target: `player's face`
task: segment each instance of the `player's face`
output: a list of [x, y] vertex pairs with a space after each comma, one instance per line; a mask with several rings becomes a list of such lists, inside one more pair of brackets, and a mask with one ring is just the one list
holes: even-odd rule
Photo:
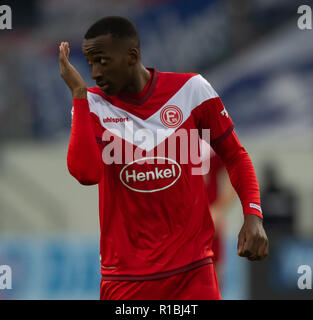
[[127, 88], [131, 85], [134, 69], [133, 67], [136, 62], [130, 52], [129, 43], [125, 40], [121, 40], [112, 38], [111, 35], [104, 35], [90, 39], [84, 39], [83, 42], [82, 49], [87, 61], [91, 68], [92, 77], [103, 92], [108, 95], [115, 95], [127, 91]]

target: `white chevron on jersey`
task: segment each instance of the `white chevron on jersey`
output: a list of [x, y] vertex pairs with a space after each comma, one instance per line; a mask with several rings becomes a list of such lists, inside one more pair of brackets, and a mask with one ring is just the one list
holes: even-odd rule
[[[178, 128], [169, 129], [161, 122], [160, 115], [164, 107], [171, 105], [177, 106], [182, 112], [183, 116], [183, 120], [180, 126], [188, 119], [193, 110], [207, 100], [218, 97], [218, 95], [211, 85], [200, 75], [196, 75], [188, 80], [167, 102], [146, 120], [140, 118], [125, 110], [119, 108], [113, 105], [99, 95], [94, 93], [88, 92], [88, 99], [90, 110], [93, 113], [98, 117], [101, 124], [104, 128], [118, 135], [127, 141], [146, 150], [148, 152], [154, 148], [175, 132]], [[132, 137], [139, 131], [143, 129], [153, 133], [153, 139], [143, 146], [140, 142], [133, 141]], [[117, 122], [111, 121], [109, 122], [103, 120], [109, 118], [117, 119], [118, 118], [128, 118], [133, 121], [125, 121]], [[168, 133], [162, 137], [157, 139], [157, 131], [163, 129]]]

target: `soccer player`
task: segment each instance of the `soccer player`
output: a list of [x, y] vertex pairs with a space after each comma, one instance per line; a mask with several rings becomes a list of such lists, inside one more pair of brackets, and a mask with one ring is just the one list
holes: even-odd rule
[[[210, 129], [211, 146], [224, 162], [231, 180], [243, 206], [244, 222], [238, 238], [238, 254], [251, 260], [261, 260], [268, 254], [268, 241], [263, 227], [258, 184], [250, 158], [233, 131], [233, 123], [217, 94], [209, 83], [200, 74], [184, 74], [160, 72], [152, 68], [146, 68], [141, 62], [140, 41], [137, 31], [131, 22], [121, 17], [105, 17], [91, 26], [85, 35], [81, 48], [91, 69], [92, 78], [96, 81], [97, 87], [88, 88], [76, 69], [69, 62], [69, 45], [66, 41], [60, 44], [59, 63], [61, 76], [71, 91], [73, 98], [73, 119], [67, 159], [69, 172], [83, 185], [99, 184], [100, 244], [101, 275], [100, 299], [173, 299], [177, 300], [194, 299], [221, 299], [220, 293], [212, 259], [212, 241], [214, 233], [214, 226], [208, 207], [208, 202], [203, 176], [194, 174], [192, 170], [194, 166], [189, 155], [187, 163], [171, 158], [170, 135], [160, 139], [154, 139], [160, 129], [172, 130], [172, 135], [182, 128], [189, 135], [196, 130], [201, 138], [203, 129]], [[139, 139], [144, 131], [153, 135], [144, 143]], [[134, 161], [129, 160], [129, 149], [137, 154]], [[165, 159], [164, 163], [150, 163], [151, 159]], [[121, 146], [122, 154], [111, 146]], [[165, 156], [159, 157], [159, 150], [165, 150]], [[180, 154], [181, 148], [176, 146], [176, 154]], [[119, 161], [109, 162], [115, 155]]]

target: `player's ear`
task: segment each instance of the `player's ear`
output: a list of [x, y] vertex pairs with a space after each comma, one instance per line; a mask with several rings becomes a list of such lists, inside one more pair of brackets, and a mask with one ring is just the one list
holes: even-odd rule
[[134, 65], [138, 62], [140, 55], [139, 50], [136, 48], [130, 48], [128, 51], [128, 61], [129, 65]]

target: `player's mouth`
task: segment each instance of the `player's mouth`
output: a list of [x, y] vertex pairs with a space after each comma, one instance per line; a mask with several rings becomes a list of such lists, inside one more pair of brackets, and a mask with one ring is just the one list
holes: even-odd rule
[[97, 82], [97, 84], [102, 91], [107, 91], [109, 87], [110, 86], [108, 82]]

